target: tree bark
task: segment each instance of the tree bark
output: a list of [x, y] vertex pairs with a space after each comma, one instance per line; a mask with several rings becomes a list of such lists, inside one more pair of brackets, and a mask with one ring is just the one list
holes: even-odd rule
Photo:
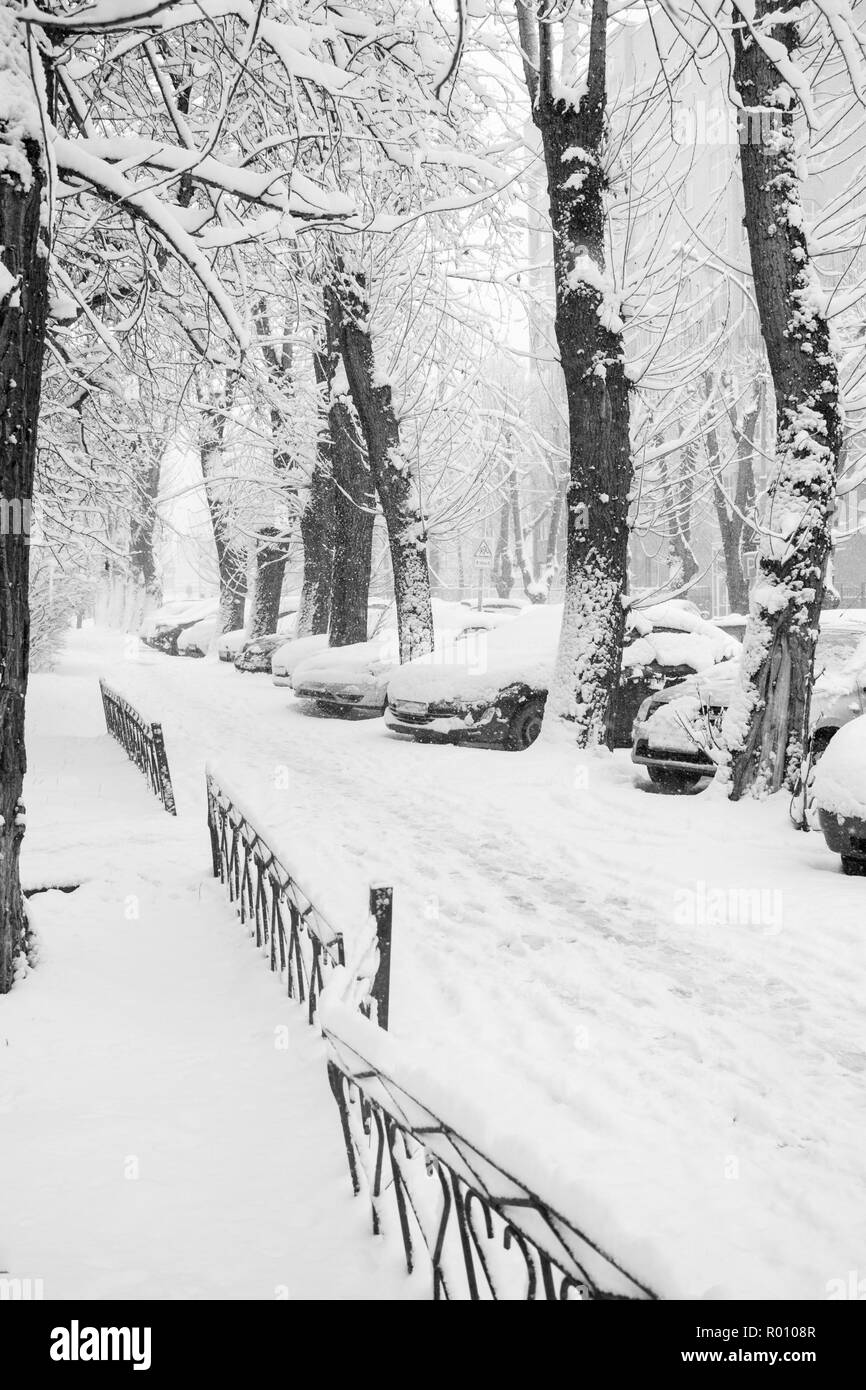
[[628, 502], [633, 472], [629, 435], [629, 388], [623, 359], [622, 320], [605, 272], [606, 180], [603, 165], [606, 95], [607, 0], [593, 0], [585, 91], [576, 107], [558, 95], [553, 69], [552, 21], [538, 22], [528, 5], [516, 0], [526, 76], [534, 119], [543, 143], [554, 246], [555, 326], [568, 403], [570, 446], [570, 476], [567, 492], [566, 578], [563, 627], [547, 711], [574, 723], [577, 742], [581, 747], [607, 740], [608, 717], [619, 679], [624, 629], [623, 595], [627, 584]]
[[332, 594], [332, 581], [334, 558], [334, 484], [332, 472], [317, 459], [310, 482], [308, 497], [301, 516], [300, 525], [304, 557], [303, 583], [301, 601], [296, 629], [298, 636], [327, 633], [329, 628]]
[[336, 400], [331, 409], [331, 426], [334, 443], [334, 551], [329, 638], [331, 647], [367, 641], [369, 589], [372, 565], [372, 548], [375, 508], [372, 480], [362, 449], [356, 438], [350, 413], [344, 401]]
[[[0, 300], [0, 578], [0, 994], [12, 988], [17, 962], [26, 947], [26, 920], [19, 876], [19, 853], [24, 831], [24, 809], [20, 802], [26, 763], [24, 723], [29, 657], [29, 521], [32, 499], [47, 308], [48, 244], [41, 225], [45, 180], [42, 151], [30, 138], [14, 150], [15, 157], [23, 153], [26, 169], [21, 168], [16, 157], [6, 163], [0, 183], [0, 261], [15, 283]], [[0, 126], [0, 152], [11, 138]], [[0, 81], [5, 77], [4, 64], [0, 61]]]
[[[729, 505], [722, 479], [723, 468], [717, 430], [713, 425], [706, 431], [705, 444], [713, 481], [713, 498], [723, 549], [729, 610], [734, 613], [747, 613], [749, 603], [749, 580], [743, 551], [755, 534], [750, 520], [755, 504], [755, 485], [754, 456], [757, 428], [763, 406], [763, 392], [759, 383], [753, 405], [744, 414], [742, 422], [737, 420], [734, 406], [728, 402], [727, 413], [736, 446], [736, 467], [733, 502]], [[709, 372], [705, 380], [707, 400], [714, 394]]]
[[370, 312], [362, 275], [349, 273], [343, 263], [338, 261], [335, 281], [328, 290], [340, 328], [340, 345], [352, 400], [363, 429], [370, 471], [387, 525], [393, 573], [401, 664], [433, 650], [433, 626], [430, 581], [426, 550], [426, 527], [417, 496], [417, 486], [408, 459], [401, 450], [399, 426], [393, 404], [390, 384], [378, 379], [373, 344], [368, 325]]
[[234, 379], [230, 376], [224, 392], [213, 391], [209, 383], [198, 382], [201, 411], [200, 446], [201, 467], [216, 549], [219, 581], [219, 608], [216, 636], [243, 628], [247, 584], [245, 550], [234, 542], [232, 535], [230, 502], [226, 482], [214, 480], [213, 469], [223, 451], [227, 418], [233, 399]]
[[514, 581], [513, 566], [508, 547], [509, 525], [511, 502], [510, 496], [506, 493], [501, 506], [492, 573], [492, 578], [498, 597], [505, 600], [509, 597]]
[[[270, 409], [274, 471], [288, 509], [297, 492], [297, 472], [295, 462], [285, 437], [288, 420], [285, 402], [290, 400], [293, 393], [293, 350], [291, 341], [285, 336], [281, 344], [270, 343], [271, 324], [266, 305], [262, 303], [257, 314], [257, 329], [264, 340], [263, 351], [270, 388], [274, 397]], [[251, 639], [276, 632], [283, 581], [291, 549], [290, 530], [274, 526], [261, 526], [258, 531], [255, 543], [256, 579], [249, 632]]]
[[156, 506], [159, 490], [162, 459], [161, 452], [151, 453], [137, 478], [138, 489], [130, 521], [130, 560], [137, 593], [136, 611], [137, 625], [148, 612], [159, 607], [162, 601], [162, 587], [156, 562], [155, 541], [157, 518]]
[[324, 291], [325, 335], [322, 348], [314, 360], [319, 385], [324, 393], [327, 418], [326, 442], [333, 481], [333, 556], [330, 596], [329, 646], [343, 646], [367, 641], [369, 589], [372, 565], [372, 545], [375, 514], [375, 499], [371, 474], [358, 420], [338, 374], [342, 364], [342, 318], [338, 296], [330, 286]]
[[[734, 82], [743, 104], [740, 155], [746, 221], [757, 305], [776, 398], [775, 475], [769, 489], [742, 664], [743, 682], [725, 717], [724, 734], [730, 757], [730, 793], [733, 800], [748, 792], [775, 791], [797, 779], [807, 732], [815, 644], [829, 554], [842, 430], [837, 363], [830, 344], [827, 322], [819, 309], [818, 283], [804, 229], [794, 115], [795, 95], [752, 36], [742, 12], [734, 8]], [[790, 52], [797, 48], [796, 25], [772, 20], [787, 10], [784, 0], [757, 0], [752, 23], [759, 24], [762, 34]]]
[[251, 639], [276, 632], [285, 570], [287, 561], [287, 547], [283, 532], [278, 527], [260, 527], [256, 535], [255, 579], [248, 632]]

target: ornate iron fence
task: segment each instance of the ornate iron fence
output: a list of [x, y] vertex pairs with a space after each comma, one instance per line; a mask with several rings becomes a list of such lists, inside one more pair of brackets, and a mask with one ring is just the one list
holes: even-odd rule
[[422, 1264], [430, 1270], [434, 1300], [515, 1300], [585, 1301], [600, 1299], [654, 1299], [653, 1292], [521, 1181], [477, 1148], [374, 1063], [336, 1035], [327, 1024], [323, 1030], [330, 1047], [329, 1080], [339, 1110], [353, 1188], [357, 1196], [365, 1187], [372, 1207], [374, 1233], [393, 1224], [400, 1230], [409, 1273]]
[[[281, 974], [290, 997], [307, 1006], [309, 1023], [313, 1023], [321, 992], [330, 971], [346, 964], [343, 933], [335, 929], [218, 780], [211, 768], [206, 773], [209, 830], [214, 875], [227, 885], [230, 900], [236, 903], [242, 923], [248, 922], [258, 948], [267, 950], [271, 970]], [[381, 1027], [387, 1027], [389, 999], [392, 890], [388, 887], [371, 887], [369, 910], [376, 923], [379, 960], [363, 1012], [375, 1014]]]
[[176, 806], [161, 725], [146, 721], [131, 703], [100, 678], [100, 688], [107, 730], [122, 746], [131, 760], [145, 776], [152, 790], [161, 801], [166, 811], [176, 816]]

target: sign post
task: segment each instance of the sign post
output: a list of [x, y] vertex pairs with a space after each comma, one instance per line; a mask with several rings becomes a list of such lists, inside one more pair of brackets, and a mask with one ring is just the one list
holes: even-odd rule
[[482, 539], [474, 554], [474, 564], [478, 574], [478, 590], [477, 609], [481, 611], [483, 604], [484, 580], [485, 571], [493, 567], [493, 553], [487, 541]]

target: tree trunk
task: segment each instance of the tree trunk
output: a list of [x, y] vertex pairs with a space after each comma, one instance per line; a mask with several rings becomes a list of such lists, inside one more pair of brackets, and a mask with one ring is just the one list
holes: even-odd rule
[[[265, 302], [259, 306], [256, 318], [258, 331], [264, 341], [262, 349], [271, 388], [277, 400], [270, 408], [274, 471], [289, 511], [297, 492], [297, 472], [294, 459], [286, 440], [287, 406], [282, 402], [289, 402], [293, 394], [293, 349], [291, 339], [285, 335], [281, 344], [270, 342], [271, 325]], [[276, 631], [283, 580], [291, 549], [291, 540], [288, 527], [260, 526], [255, 541], [256, 581], [253, 600], [253, 609], [249, 631], [251, 639]]]
[[[758, 553], [758, 581], [753, 592], [742, 665], [743, 682], [724, 719], [725, 742], [731, 756], [731, 797], [776, 790], [796, 780], [807, 732], [814, 652], [830, 545], [841, 434], [838, 372], [826, 321], [820, 311], [817, 281], [804, 228], [794, 118], [795, 94], [751, 37], [740, 10], [734, 9], [734, 81], [743, 104], [740, 155], [746, 223], [759, 316], [776, 397], [775, 475], [768, 492], [768, 509]], [[785, 12], [784, 0], [757, 0], [753, 19], [765, 37], [791, 51], [798, 45], [793, 23], [772, 24], [772, 15]]]
[[285, 570], [287, 561], [287, 547], [283, 531], [276, 527], [260, 527], [256, 535], [255, 578], [251, 609], [251, 616], [248, 631], [251, 639], [276, 632]]
[[350, 414], [344, 402], [334, 401], [331, 413], [334, 444], [334, 553], [329, 640], [331, 647], [367, 641], [369, 589], [372, 565], [372, 547], [375, 512], [375, 499], [372, 489], [372, 479], [360, 446], [355, 438]]
[[201, 468], [216, 550], [219, 581], [219, 607], [216, 636], [243, 628], [246, 591], [246, 552], [232, 539], [231, 508], [227, 482], [214, 480], [213, 470], [220, 459], [225, 441], [226, 420], [233, 400], [234, 379], [230, 376], [223, 393], [213, 390], [208, 383], [198, 383], [201, 412], [200, 447]]
[[[25, 769], [24, 723], [29, 654], [29, 533], [47, 307], [48, 247], [41, 225], [45, 179], [40, 146], [29, 138], [20, 147], [0, 124], [0, 159], [7, 142], [16, 144], [0, 178], [0, 260], [13, 285], [0, 285], [0, 566], [0, 994], [12, 988], [17, 960], [25, 949], [26, 920], [19, 876], [19, 853], [24, 831], [24, 812], [21, 797]], [[6, 64], [0, 55], [0, 82], [6, 78]], [[18, 161], [21, 155], [28, 170], [26, 178]], [[13, 42], [13, 59], [20, 46]]]
[[605, 271], [606, 212], [603, 149], [605, 135], [607, 0], [593, 0], [586, 86], [577, 108], [559, 97], [553, 67], [553, 21], [538, 22], [528, 5], [516, 0], [527, 85], [533, 100], [533, 118], [542, 136], [554, 246], [557, 339], [567, 395], [570, 443], [570, 478], [567, 491], [566, 581], [562, 635], [547, 710], [574, 723], [579, 746], [605, 741], [610, 708], [618, 684], [624, 631], [623, 597], [627, 583], [628, 501], [633, 472], [629, 436], [629, 388], [623, 362], [622, 319]]
[[162, 587], [156, 563], [155, 538], [157, 519], [156, 505], [159, 491], [162, 455], [158, 452], [148, 459], [138, 479], [138, 493], [135, 499], [130, 524], [130, 559], [137, 592], [137, 626], [148, 612], [159, 607], [162, 601]]
[[[759, 383], [753, 407], [746, 411], [742, 423], [738, 423], [733, 405], [728, 403], [727, 412], [736, 445], [736, 468], [733, 503], [729, 506], [722, 478], [723, 468], [717, 430], [713, 425], [706, 431], [705, 444], [713, 482], [713, 498], [723, 549], [729, 610], [734, 613], [747, 613], [749, 603], [749, 581], [742, 548], [754, 537], [754, 529], [749, 520], [755, 507], [754, 453], [757, 428], [763, 405], [763, 391]], [[707, 401], [711, 399], [713, 389], [711, 376], [708, 372], [705, 378]]]
[[430, 584], [426, 550], [426, 527], [418, 500], [416, 485], [407, 457], [401, 452], [399, 426], [393, 405], [390, 384], [378, 380], [372, 340], [368, 326], [370, 312], [362, 276], [349, 274], [342, 263], [338, 263], [336, 282], [328, 291], [340, 325], [340, 344], [353, 404], [360, 420], [366, 442], [370, 470], [386, 521], [393, 572], [401, 664], [433, 650], [433, 625]]
[[372, 480], [357, 418], [338, 378], [338, 369], [343, 362], [341, 350], [341, 314], [337, 295], [329, 287], [324, 294], [326, 321], [324, 346], [315, 359], [317, 377], [326, 397], [329, 456], [333, 479], [333, 561], [330, 600], [329, 645], [344, 646], [367, 641], [369, 588], [371, 575], [375, 501]]
[[304, 556], [304, 568], [302, 594], [296, 629], [298, 636], [328, 633], [332, 596], [332, 577], [334, 561], [334, 492], [329, 425], [325, 417], [324, 435], [320, 433], [317, 457], [310, 482], [308, 497], [301, 515], [300, 526]]
[[516, 469], [512, 466], [508, 484], [511, 501], [512, 523], [516, 564], [521, 576], [524, 592], [532, 604], [539, 604], [545, 602], [547, 596], [542, 587], [536, 583], [535, 576], [527, 561], [521, 509], [519, 485]]
[[514, 582], [513, 565], [508, 549], [509, 522], [511, 502], [510, 498], [506, 493], [501, 506], [492, 573], [492, 578], [498, 597], [505, 600], [509, 597]]
[[552, 585], [560, 566], [559, 553], [559, 545], [566, 494], [565, 483], [563, 479], [557, 479], [557, 484], [552, 506], [548, 530], [545, 574], [548, 597]]
[[695, 445], [687, 445], [681, 452], [678, 477], [671, 478], [666, 458], [660, 454], [659, 461], [664, 502], [668, 525], [668, 541], [671, 559], [668, 583], [670, 588], [675, 591], [686, 590], [700, 570], [691, 542], [691, 515], [694, 486]]
[[231, 544], [226, 538], [229, 528], [226, 516], [226, 509], [220, 501], [208, 498], [216, 545], [219, 580], [219, 604], [216, 637], [243, 628], [245, 616], [245, 602], [247, 589], [246, 568], [246, 558], [244, 550]]

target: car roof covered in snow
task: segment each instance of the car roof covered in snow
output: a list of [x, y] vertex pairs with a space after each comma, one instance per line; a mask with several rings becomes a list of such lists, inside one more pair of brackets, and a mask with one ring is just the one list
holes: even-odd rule
[[845, 817], [855, 817], [866, 821], [866, 718], [860, 716], [842, 727], [835, 734], [815, 767], [813, 787], [816, 804], [824, 810]]

